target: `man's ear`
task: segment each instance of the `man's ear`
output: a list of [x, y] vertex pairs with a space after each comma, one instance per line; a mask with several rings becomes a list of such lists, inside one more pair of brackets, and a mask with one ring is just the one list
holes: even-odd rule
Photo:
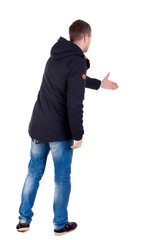
[[83, 38], [85, 43], [87, 42], [88, 36], [86, 33]]

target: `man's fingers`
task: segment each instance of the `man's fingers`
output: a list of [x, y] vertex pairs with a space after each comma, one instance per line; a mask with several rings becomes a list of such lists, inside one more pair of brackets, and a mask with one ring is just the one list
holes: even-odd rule
[[74, 144], [76, 145], [72, 145], [71, 147], [72, 149], [76, 149], [82, 146], [80, 145]]
[[71, 146], [72, 150], [73, 149], [79, 148], [75, 145]]
[[75, 149], [81, 147], [82, 143], [82, 140], [78, 140], [80, 141], [74, 141], [74, 144], [70, 147], [73, 149]]
[[117, 89], [118, 87], [117, 83], [113, 82], [111, 84], [112, 89]]
[[109, 71], [106, 77], [109, 78], [110, 74], [110, 73]]

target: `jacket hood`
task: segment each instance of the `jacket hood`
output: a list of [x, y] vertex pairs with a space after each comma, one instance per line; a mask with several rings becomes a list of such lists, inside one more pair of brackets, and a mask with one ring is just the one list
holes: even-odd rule
[[91, 67], [90, 66], [89, 60], [86, 57], [81, 49], [75, 44], [70, 41], [69, 41], [62, 37], [60, 37], [57, 42], [58, 43], [55, 43], [51, 50], [50, 54], [52, 58], [57, 59], [57, 60], [60, 59], [76, 55], [81, 57], [85, 60], [87, 64], [87, 68]]

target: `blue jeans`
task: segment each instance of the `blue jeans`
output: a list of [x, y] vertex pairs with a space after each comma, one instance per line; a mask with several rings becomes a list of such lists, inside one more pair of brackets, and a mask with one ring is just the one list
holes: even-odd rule
[[56, 230], [58, 230], [64, 227], [68, 221], [68, 213], [67, 209], [71, 188], [70, 176], [71, 172], [71, 167], [73, 151], [70, 147], [73, 143], [73, 140], [66, 140], [68, 141], [63, 141], [46, 143], [42, 143], [36, 144], [36, 140], [31, 142], [31, 148], [30, 155], [31, 157], [28, 166], [28, 173], [26, 177], [22, 191], [20, 208], [19, 209], [19, 218], [20, 222], [30, 224], [32, 220], [34, 214], [32, 210], [39, 185], [39, 183], [44, 173], [45, 168], [48, 154], [51, 151], [52, 156], [54, 164], [54, 171], [55, 179], [54, 177], [55, 189], [54, 195], [53, 210], [54, 216], [53, 223]]

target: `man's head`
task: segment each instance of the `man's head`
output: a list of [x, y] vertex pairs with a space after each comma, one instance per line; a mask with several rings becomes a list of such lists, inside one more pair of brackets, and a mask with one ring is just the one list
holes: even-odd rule
[[91, 29], [90, 25], [86, 22], [82, 20], [77, 20], [73, 22], [69, 28], [69, 35], [70, 41], [74, 43], [79, 46], [82, 50], [83, 52], [87, 52], [90, 44], [91, 38]]

